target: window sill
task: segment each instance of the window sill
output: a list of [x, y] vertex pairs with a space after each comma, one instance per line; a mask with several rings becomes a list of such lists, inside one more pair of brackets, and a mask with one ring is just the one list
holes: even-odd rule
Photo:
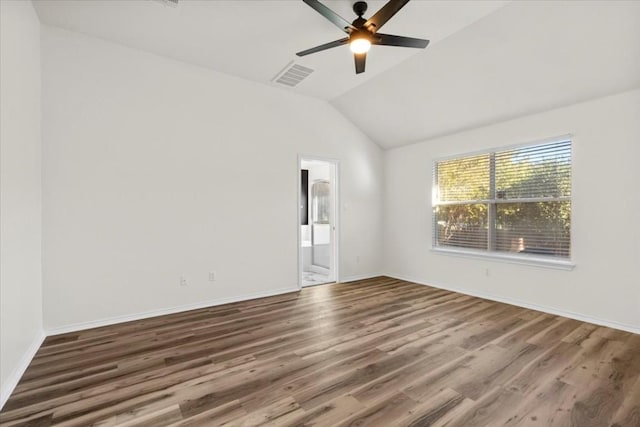
[[524, 265], [561, 270], [572, 270], [576, 264], [568, 260], [551, 259], [543, 257], [539, 257], [528, 255], [514, 255], [503, 253], [493, 253], [478, 251], [458, 249], [442, 248], [432, 247], [431, 251], [438, 254], [456, 256], [468, 258], [483, 259], [508, 263]]

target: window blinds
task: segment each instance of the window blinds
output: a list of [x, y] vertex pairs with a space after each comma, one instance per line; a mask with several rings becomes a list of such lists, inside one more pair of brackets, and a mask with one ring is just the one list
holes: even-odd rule
[[570, 254], [571, 189], [571, 140], [567, 138], [561, 140], [439, 161], [434, 164], [434, 246], [500, 252], [507, 252], [528, 255], [568, 258]]

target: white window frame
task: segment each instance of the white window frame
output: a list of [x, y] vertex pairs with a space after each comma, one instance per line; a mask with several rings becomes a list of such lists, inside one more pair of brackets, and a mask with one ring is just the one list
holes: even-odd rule
[[[491, 260], [509, 263], [564, 270], [572, 270], [575, 266], [573, 244], [573, 205], [574, 183], [573, 174], [574, 166], [573, 149], [574, 143], [572, 134], [565, 134], [559, 136], [517, 144], [434, 158], [432, 164], [432, 181], [431, 222], [431, 251], [438, 254], [469, 258]], [[439, 162], [458, 159], [480, 155], [490, 154], [490, 168], [494, 168], [494, 160], [496, 152], [504, 151], [557, 142], [567, 141], [571, 141], [571, 169], [572, 173], [571, 186], [571, 196], [548, 198], [536, 198], [518, 199], [523, 202], [550, 201], [571, 201], [570, 245], [571, 249], [569, 258], [553, 258], [529, 254], [501, 252], [487, 249], [483, 250], [436, 246], [436, 240], [437, 218], [435, 214], [435, 207], [458, 204], [488, 204], [488, 222], [492, 225], [496, 205], [500, 203], [514, 203], [514, 199], [497, 199], [493, 193], [493, 198], [478, 200], [470, 200], [462, 202], [450, 202], [438, 203], [436, 199], [437, 194], [436, 169]], [[487, 237], [490, 248], [495, 238], [495, 227], [489, 227]], [[495, 173], [490, 173], [490, 193], [495, 192]]]

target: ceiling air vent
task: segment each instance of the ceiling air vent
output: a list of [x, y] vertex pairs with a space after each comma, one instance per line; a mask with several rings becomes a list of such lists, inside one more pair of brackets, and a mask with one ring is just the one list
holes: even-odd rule
[[293, 87], [297, 86], [301, 82], [311, 74], [315, 70], [296, 64], [292, 61], [279, 73], [276, 75], [272, 81], [286, 86]]

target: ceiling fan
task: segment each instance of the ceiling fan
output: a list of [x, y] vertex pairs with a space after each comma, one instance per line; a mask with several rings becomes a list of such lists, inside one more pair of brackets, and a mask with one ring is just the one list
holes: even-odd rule
[[372, 45], [379, 45], [418, 48], [426, 48], [429, 43], [428, 40], [378, 33], [379, 29], [410, 1], [408, 0], [391, 0], [366, 21], [363, 16], [367, 9], [367, 3], [363, 1], [358, 1], [353, 4], [353, 10], [358, 17], [351, 23], [338, 15], [326, 6], [317, 0], [302, 0], [307, 4], [347, 34], [347, 37], [327, 43], [296, 53], [297, 56], [303, 56], [343, 45], [349, 44], [351, 50], [354, 54], [356, 75], [365, 71], [366, 55]]

